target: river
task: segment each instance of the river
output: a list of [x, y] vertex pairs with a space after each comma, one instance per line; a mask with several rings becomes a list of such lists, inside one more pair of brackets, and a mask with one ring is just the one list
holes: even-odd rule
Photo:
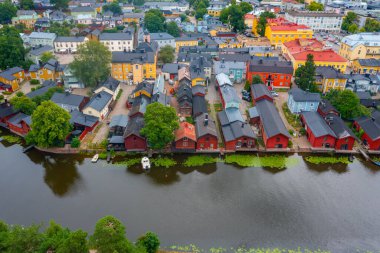
[[164, 246], [189, 244], [193, 243], [203, 248], [218, 247], [266, 247], [328, 249], [337, 252], [352, 252], [357, 249], [375, 250], [380, 248], [380, 173], [374, 165], [362, 162], [357, 159], [351, 165], [311, 165], [305, 162], [301, 156], [295, 154], [298, 164], [280, 171], [261, 168], [241, 168], [220, 163], [200, 168], [187, 168], [153, 169], [149, 174], [141, 173], [140, 169], [133, 169], [107, 164], [104, 160], [92, 165], [90, 159], [79, 156], [60, 155], [49, 157], [35, 150], [23, 155], [21, 145], [7, 145], [0, 143], [0, 219], [13, 224], [49, 223], [50, 218], [73, 229], [82, 228], [91, 232], [97, 220], [106, 215], [114, 215], [126, 225], [128, 237], [133, 240], [146, 231], [154, 231], [158, 234]]

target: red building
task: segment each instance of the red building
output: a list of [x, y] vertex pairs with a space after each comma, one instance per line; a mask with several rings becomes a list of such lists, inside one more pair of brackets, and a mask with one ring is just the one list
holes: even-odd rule
[[144, 121], [143, 117], [139, 116], [131, 118], [130, 117], [126, 130], [124, 134], [124, 139], [125, 149], [128, 151], [143, 151], [147, 149], [147, 142], [145, 138], [146, 137], [141, 136], [140, 132], [144, 125]]
[[174, 145], [175, 149], [190, 150], [195, 150], [196, 148], [196, 139], [195, 126], [187, 122], [181, 122], [178, 130], [176, 130], [175, 135], [175, 140]]
[[354, 146], [356, 139], [357, 139], [355, 135], [352, 131], [338, 115], [332, 110], [331, 109], [332, 113], [328, 114], [324, 117], [325, 122], [327, 123], [330, 128], [334, 133], [336, 137], [335, 149], [338, 150], [352, 150]]
[[318, 107], [317, 113], [318, 112], [322, 117], [326, 117], [329, 114], [334, 114], [338, 116], [339, 116], [339, 113], [335, 107], [331, 105], [331, 103], [327, 100], [323, 98]]
[[7, 127], [7, 123], [10, 118], [18, 113], [18, 111], [14, 110], [13, 106], [9, 104], [6, 100], [5, 102], [0, 104], [0, 125]]
[[364, 145], [368, 147], [369, 150], [374, 150], [379, 151], [380, 149], [380, 111], [376, 110], [372, 113], [371, 117], [362, 117], [358, 119], [354, 122], [354, 126], [357, 131], [363, 131], [363, 135], [362, 135], [361, 139]]
[[24, 136], [30, 131], [31, 127], [31, 118], [30, 116], [20, 112], [8, 119], [8, 127], [10, 130], [11, 131], [19, 135]]
[[301, 121], [306, 131], [306, 135], [308, 140], [312, 147], [317, 148], [335, 148], [336, 140], [336, 136], [335, 134], [323, 118], [316, 112], [302, 112], [301, 115]]
[[275, 88], [291, 88], [291, 82], [293, 71], [293, 67], [291, 62], [271, 60], [261, 59], [257, 60], [252, 60], [247, 63], [246, 74], [246, 78], [251, 84], [253, 76], [258, 75], [266, 86], [270, 87], [270, 89]]
[[287, 148], [289, 143], [290, 136], [278, 112], [273, 103], [265, 99], [263, 99], [257, 102], [254, 108], [249, 110], [250, 122], [258, 125], [266, 148], [268, 149], [279, 148]]
[[196, 149], [199, 150], [213, 150], [218, 149], [218, 140], [216, 128], [215, 123], [215, 121], [211, 119], [207, 113], [204, 113], [196, 117], [195, 122], [196, 122], [195, 127], [196, 132], [197, 144]]
[[79, 138], [82, 141], [87, 134], [87, 133], [92, 132], [98, 124], [99, 122], [98, 118], [93, 116], [83, 114], [82, 112], [75, 110], [71, 112], [70, 113], [71, 117], [70, 122], [73, 126], [73, 130], [72, 133], [73, 135], [75, 131], [80, 131]]
[[251, 96], [253, 100], [253, 102], [257, 102], [263, 99], [265, 99], [271, 102], [273, 102], [273, 98], [267, 86], [266, 86], [262, 84], [255, 84], [251, 85]]

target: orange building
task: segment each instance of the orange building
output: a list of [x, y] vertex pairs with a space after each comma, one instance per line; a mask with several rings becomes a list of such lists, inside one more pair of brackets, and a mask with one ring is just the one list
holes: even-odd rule
[[25, 73], [23, 69], [19, 67], [14, 67], [6, 70], [2, 72], [0, 72], [0, 89], [6, 90], [12, 92], [18, 90], [21, 82], [25, 80]]

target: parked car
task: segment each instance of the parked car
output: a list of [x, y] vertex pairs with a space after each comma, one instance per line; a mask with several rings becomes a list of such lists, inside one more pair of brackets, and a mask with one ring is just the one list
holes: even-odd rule
[[272, 90], [273, 91], [270, 91], [272, 96], [274, 97], [278, 97], [278, 93], [277, 92]]

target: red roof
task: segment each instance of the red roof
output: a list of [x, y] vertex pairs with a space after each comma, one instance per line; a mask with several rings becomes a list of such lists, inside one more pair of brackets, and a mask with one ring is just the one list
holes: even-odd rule
[[301, 29], [310, 29], [308, 26], [304, 25], [299, 25], [295, 23], [289, 21], [281, 17], [279, 18], [268, 19], [267, 22], [270, 27], [273, 31], [295, 31]]
[[255, 18], [255, 15], [254, 14], [250, 14], [248, 13], [244, 15], [244, 18], [247, 19], [251, 19]]
[[318, 61], [337, 62], [347, 62], [347, 60], [333, 51], [332, 49], [326, 49], [328, 50], [318, 51], [308, 50], [298, 53], [292, 54], [295, 60], [302, 60], [306, 61], [307, 57], [308, 54], [312, 54], [314, 58], [314, 61]]
[[292, 54], [301, 52], [307, 50], [321, 50], [323, 49], [325, 45], [321, 42], [314, 38], [312, 39], [297, 39], [287, 42], [283, 43], [283, 44], [288, 50], [288, 52]]
[[187, 138], [191, 140], [196, 141], [196, 136], [195, 129], [194, 125], [191, 124], [187, 122], [180, 122], [179, 129], [175, 131], [175, 141], [177, 141], [186, 137]]

